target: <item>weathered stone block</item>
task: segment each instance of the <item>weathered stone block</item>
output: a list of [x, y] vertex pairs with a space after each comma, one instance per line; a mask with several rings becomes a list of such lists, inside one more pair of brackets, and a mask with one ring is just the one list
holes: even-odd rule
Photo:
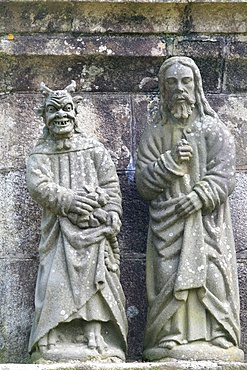
[[221, 92], [221, 90], [228, 92], [246, 91], [245, 74], [246, 70], [245, 53], [246, 42], [243, 36], [237, 39], [224, 38], [219, 36], [181, 36], [177, 37], [147, 36], [107, 36], [103, 35], [97, 36], [61, 36], [40, 35], [36, 36], [17, 36], [12, 40], [8, 40], [6, 36], [2, 37], [0, 47], [0, 66], [3, 75], [0, 87], [2, 91], [37, 90], [37, 86], [44, 75], [48, 81], [52, 80], [57, 87], [61, 83], [56, 71], [57, 67], [66, 82], [73, 78], [77, 81], [80, 91], [127, 91], [131, 92], [140, 91], [157, 91], [157, 76], [158, 70], [164, 58], [169, 55], [183, 55], [192, 56], [200, 67], [206, 92]]
[[2, 317], [1, 330], [3, 341], [1, 345], [0, 358], [3, 362], [16, 362], [27, 362], [29, 358], [27, 347], [28, 343], [32, 319], [33, 313], [33, 308], [34, 292], [37, 269], [37, 260], [17, 260], [10, 262], [1, 260], [1, 271], [3, 267], [6, 275], [3, 283], [4, 291], [4, 313]]
[[243, 351], [244, 349], [245, 355], [246, 358], [247, 339], [247, 310], [243, 311], [243, 310], [240, 311], [241, 327], [241, 334], [242, 332], [241, 339], [241, 347]]
[[72, 2], [67, 1], [59, 2], [41, 2], [34, 4], [31, 2], [20, 2], [16, 1], [8, 4], [2, 4], [0, 12], [0, 28], [1, 32], [17, 33], [22, 32], [59, 32], [100, 33], [110, 32], [119, 33], [135, 32], [139, 33], [164, 32], [172, 33], [180, 31], [185, 4], [173, 4], [169, 3], [159, 4], [155, 3], [151, 4], [140, 4], [134, 3], [130, 4], [112, 3], [98, 3], [97, 8], [93, 2]]
[[239, 60], [233, 60], [226, 63], [225, 78], [225, 85], [224, 92], [227, 93], [241, 93], [246, 92], [247, 88], [246, 83], [246, 78], [245, 78], [247, 71], [247, 65], [245, 61]]
[[123, 260], [121, 266], [121, 277], [122, 283], [126, 296], [126, 311], [129, 325], [128, 344], [128, 360], [137, 360], [142, 358], [143, 345], [144, 329], [146, 320], [147, 306], [147, 301], [145, 287], [145, 259], [143, 258], [136, 259], [130, 256]]
[[180, 33], [186, 30], [191, 32], [210, 33], [241, 33], [246, 32], [246, 8], [240, 3], [225, 2], [223, 3], [213, 2], [195, 3], [187, 5], [185, 1], [175, 2], [148, 1], [124, 3], [122, 1], [99, 3], [95, 7], [95, 2], [72, 2], [68, 1], [58, 2], [39, 2], [35, 4], [31, 2], [11, 1], [6, 4], [2, 4], [0, 14], [0, 29], [3, 32], [18, 33], [23, 32], [68, 32], [93, 33]]
[[[85, 92], [129, 92], [157, 90], [156, 76], [163, 59], [157, 56], [151, 57], [126, 57], [110, 56], [102, 54], [95, 56], [59, 56], [53, 55], [45, 56], [26, 56], [22, 55], [16, 56], [0, 55], [0, 67], [2, 78], [0, 85], [0, 93], [24, 91], [37, 91], [39, 84], [43, 79], [48, 86], [50, 80], [58, 88], [62, 88], [66, 83], [70, 83], [71, 79], [76, 80], [78, 91]], [[149, 84], [143, 84], [144, 78], [149, 80]], [[61, 81], [60, 75], [63, 75], [63, 81]], [[56, 70], [59, 70], [59, 75]]]
[[127, 166], [129, 162], [131, 154], [131, 104], [130, 97], [127, 95], [114, 94], [104, 95], [95, 95], [83, 94], [78, 111], [78, 122], [80, 129], [100, 141], [110, 152], [113, 160], [119, 170], [124, 170]]
[[240, 297], [240, 312], [241, 332], [241, 347], [245, 352], [246, 355], [247, 341], [247, 294], [246, 290], [247, 272], [247, 266], [246, 259], [241, 259], [238, 264], [239, 285]]
[[224, 81], [223, 90], [224, 93], [242, 93], [247, 91], [246, 75], [247, 73], [247, 36], [240, 36], [238, 37], [229, 39], [228, 44], [229, 52], [226, 58], [224, 77]]
[[[247, 236], [246, 232], [247, 212], [247, 200], [245, 195], [247, 191], [247, 173], [239, 173], [236, 177], [236, 186], [234, 191], [230, 198], [231, 211], [233, 224], [234, 235], [236, 246], [237, 256], [238, 258], [247, 259]], [[247, 296], [245, 298], [247, 301]]]
[[25, 162], [27, 157], [30, 153], [31, 149], [38, 137], [42, 132], [42, 128], [40, 124], [40, 120], [36, 117], [34, 110], [40, 105], [40, 96], [22, 94], [18, 95], [6, 95], [1, 97], [0, 102], [0, 166], [0, 170], [14, 169], [12, 168], [21, 169], [25, 168]]
[[0, 216], [1, 222], [0, 245], [0, 258], [32, 258], [37, 256], [37, 248], [39, 241], [39, 227], [41, 214], [40, 210], [33, 202], [27, 193], [25, 179], [25, 172], [21, 171], [15, 171], [11, 172], [7, 171], [6, 173], [0, 173]]
[[155, 3], [151, 4], [145, 3], [120, 4], [108, 3], [101, 4], [96, 8], [94, 4], [87, 3], [83, 6], [77, 7], [75, 16], [73, 20], [72, 28], [74, 32], [96, 32], [100, 33], [104, 32], [119, 33], [175, 33], [180, 31], [183, 18], [184, 4], [177, 4], [165, 3], [161, 4]]
[[242, 95], [235, 96], [229, 95], [218, 94], [216, 95], [210, 95], [208, 96], [210, 103], [215, 110], [218, 114], [220, 118], [227, 126], [231, 131], [235, 138], [236, 148], [237, 162], [237, 166], [238, 170], [243, 170], [247, 168], [247, 117], [246, 119], [247, 105], [246, 107], [247, 100], [246, 96]]
[[246, 22], [247, 12], [247, 7], [239, 2], [233, 3], [220, 3], [214, 2], [213, 4], [208, 2], [195, 4], [195, 3], [190, 5], [191, 9], [190, 14], [191, 20], [191, 32], [208, 33], [210, 34], [215, 33], [227, 33], [225, 34], [234, 33], [242, 33], [246, 32], [247, 28]]
[[44, 55], [48, 56], [55, 55], [60, 56], [69, 55], [104, 56], [122, 56], [145, 57], [153, 56], [153, 57], [166, 55], [166, 45], [161, 36], [117, 36], [111, 35], [107, 36], [103, 35], [95, 36], [86, 36], [82, 35], [78, 36], [42, 35], [29, 36], [23, 35], [12, 36], [12, 40], [7, 36], [1, 37], [0, 52], [10, 55], [16, 55], [20, 56], [24, 55], [28, 56], [37, 55]]
[[159, 103], [159, 94], [155, 93], [151, 94], [147, 94], [143, 95], [139, 94], [133, 97], [133, 126], [135, 149], [135, 153], [137, 149], [140, 141], [141, 136], [144, 131], [145, 127], [149, 124], [153, 122], [158, 109]]
[[247, 364], [241, 363], [220, 362], [220, 363], [215, 362], [211, 361], [201, 361], [197, 362], [193, 361], [176, 361], [175, 363], [169, 362], [149, 363], [151, 362], [135, 362], [123, 364], [107, 363], [108, 364], [102, 363], [103, 364], [91, 362], [87, 364], [77, 363], [72, 362], [63, 364], [59, 363], [53, 364], [38, 364], [40, 365], [30, 364], [26, 365], [20, 364], [7, 364], [0, 366], [0, 370], [69, 370], [135, 370], [247, 370]]
[[144, 203], [137, 192], [134, 180], [134, 172], [130, 174], [121, 174], [119, 175], [122, 194], [123, 200], [123, 209], [122, 226], [121, 231], [118, 238], [120, 244], [121, 252], [129, 257], [138, 258], [139, 255], [145, 254], [146, 248], [146, 243], [148, 227], [148, 209], [147, 204]]
[[200, 36], [179, 36], [174, 39], [174, 44], [168, 49], [170, 55], [184, 55], [193, 58], [200, 70], [202, 76], [204, 91], [208, 93], [211, 92], [220, 92], [221, 86], [221, 82], [223, 63], [223, 55], [224, 49], [223, 38], [214, 36], [210, 37]]
[[243, 313], [242, 319], [244, 319], [245, 323], [245, 327], [247, 324], [247, 294], [246, 290], [247, 272], [247, 265], [244, 259], [239, 259], [238, 262], [238, 272], [239, 280], [240, 300], [240, 306], [241, 310]]
[[13, 34], [23, 32], [65, 32], [71, 30], [71, 21], [73, 5], [69, 2], [65, 1], [62, 5], [61, 2], [39, 2], [33, 3], [31, 0], [30, 2], [14, 1], [15, 2], [2, 3], [0, 13], [0, 27], [1, 33], [9, 33]]
[[[229, 37], [227, 40], [227, 42], [229, 50], [229, 58], [243, 58], [245, 61], [247, 57], [247, 43], [246, 45], [247, 40], [247, 36], [243, 35], [239, 36], [240, 35], [233, 37]], [[242, 15], [246, 17], [245, 12], [247, 12], [247, 7], [245, 7], [245, 10]], [[245, 25], [247, 28], [246, 22]]]

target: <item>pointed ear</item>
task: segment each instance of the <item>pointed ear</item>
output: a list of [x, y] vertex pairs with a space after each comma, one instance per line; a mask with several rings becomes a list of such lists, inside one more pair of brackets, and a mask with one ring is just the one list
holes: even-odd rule
[[73, 102], [75, 105], [75, 111], [77, 115], [78, 113], [78, 104], [84, 99], [80, 96], [78, 95], [74, 97], [73, 98]]
[[42, 92], [42, 93], [45, 97], [49, 95], [52, 91], [52, 90], [47, 87], [44, 83], [45, 82], [41, 82], [40, 85], [40, 89]]
[[63, 89], [65, 90], [69, 93], [75, 92], [76, 87], [76, 83], [73, 79], [71, 82], [72, 83]]
[[38, 108], [35, 110], [35, 112], [37, 116], [41, 116], [42, 117], [44, 113], [44, 108], [42, 107]]
[[83, 100], [82, 96], [76, 95], [78, 96], [74, 96], [73, 98], [73, 101], [75, 105], [79, 104], [81, 100], [82, 101]]

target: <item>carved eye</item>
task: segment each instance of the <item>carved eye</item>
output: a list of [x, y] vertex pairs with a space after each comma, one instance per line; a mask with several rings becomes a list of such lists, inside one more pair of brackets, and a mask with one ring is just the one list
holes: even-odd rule
[[167, 78], [166, 81], [167, 84], [172, 86], [173, 85], [175, 84], [177, 80], [175, 78], [169, 77], [171, 78]]
[[183, 83], [185, 84], [189, 84], [192, 80], [192, 78], [190, 77], [184, 77], [182, 80]]
[[69, 112], [73, 110], [73, 108], [72, 104], [69, 103], [65, 105], [63, 109], [64, 111]]
[[55, 107], [52, 105], [48, 105], [46, 109], [47, 112], [50, 113], [55, 113], [57, 111], [56, 107]]

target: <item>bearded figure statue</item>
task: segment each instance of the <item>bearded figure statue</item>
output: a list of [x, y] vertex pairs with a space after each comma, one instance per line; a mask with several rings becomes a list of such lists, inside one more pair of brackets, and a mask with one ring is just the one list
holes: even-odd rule
[[45, 98], [44, 104], [39, 110], [39, 114], [43, 117], [45, 125], [43, 134], [29, 157], [27, 165], [27, 185], [31, 196], [43, 209], [39, 250], [40, 262], [37, 280], [35, 299], [35, 314], [30, 339], [30, 350], [34, 362], [41, 358], [48, 361], [89, 360], [94, 359], [101, 360], [121, 361], [125, 360], [127, 328], [127, 322], [125, 314], [125, 298], [119, 281], [119, 265], [120, 253], [116, 236], [119, 232], [121, 223], [120, 218], [122, 212], [120, 187], [115, 167], [109, 154], [102, 144], [80, 132], [76, 121], [77, 107], [80, 97], [72, 97], [71, 93], [75, 90], [75, 81], [63, 90], [52, 91], [42, 83], [41, 87]]
[[137, 159], [136, 178], [137, 187], [140, 194], [149, 204], [150, 219], [147, 246], [147, 275], [148, 313], [144, 347], [144, 360], [152, 360], [166, 359], [243, 361], [243, 352], [238, 348], [240, 340], [238, 282], [235, 250], [228, 199], [234, 188], [235, 152], [233, 137], [206, 100], [203, 90], [200, 72], [193, 60], [187, 57], [172, 57], [164, 62], [159, 71], [160, 109], [153, 123], [145, 131], [140, 142]]

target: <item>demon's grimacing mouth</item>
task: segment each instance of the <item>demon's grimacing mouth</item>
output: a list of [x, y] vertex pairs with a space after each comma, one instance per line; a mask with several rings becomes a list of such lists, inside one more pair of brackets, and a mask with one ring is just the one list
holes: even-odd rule
[[58, 127], [64, 127], [71, 123], [71, 120], [67, 119], [61, 119], [57, 120], [57, 119], [51, 122], [53, 123], [53, 124]]

